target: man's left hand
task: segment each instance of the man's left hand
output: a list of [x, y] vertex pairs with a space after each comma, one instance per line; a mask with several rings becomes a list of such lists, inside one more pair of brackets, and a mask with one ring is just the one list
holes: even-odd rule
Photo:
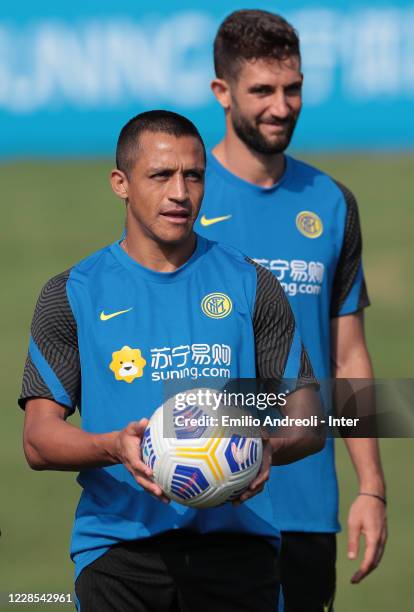
[[379, 564], [382, 558], [387, 538], [387, 527], [386, 508], [384, 504], [381, 500], [371, 496], [365, 495], [359, 495], [353, 503], [350, 509], [348, 517], [348, 558], [351, 560], [357, 559], [359, 551], [360, 537], [363, 535], [365, 539], [365, 548], [364, 557], [358, 570], [351, 578], [351, 583], [357, 584], [376, 568]]
[[242, 493], [240, 497], [233, 501], [233, 505], [238, 505], [261, 492], [270, 476], [270, 471], [272, 464], [272, 456], [274, 451], [271, 440], [267, 439], [263, 439], [263, 447], [262, 462], [258, 473], [254, 480], [250, 484], [248, 488]]

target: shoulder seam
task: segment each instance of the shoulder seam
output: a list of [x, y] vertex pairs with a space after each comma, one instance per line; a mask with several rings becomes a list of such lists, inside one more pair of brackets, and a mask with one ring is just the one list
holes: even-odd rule
[[357, 210], [358, 209], [356, 197], [352, 191], [338, 180], [332, 178], [333, 181], [339, 189], [343, 195], [348, 212], [352, 208]]

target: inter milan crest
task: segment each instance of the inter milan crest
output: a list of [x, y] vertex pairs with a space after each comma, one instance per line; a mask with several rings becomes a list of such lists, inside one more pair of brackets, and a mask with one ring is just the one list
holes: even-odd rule
[[202, 311], [209, 317], [217, 319], [225, 318], [231, 313], [233, 305], [231, 300], [226, 294], [222, 293], [211, 293], [206, 295], [202, 301], [201, 304]]
[[297, 228], [302, 234], [308, 238], [317, 238], [322, 235], [323, 231], [323, 226], [322, 222], [320, 218], [316, 213], [309, 211], [302, 211], [297, 215], [296, 220], [296, 224]]

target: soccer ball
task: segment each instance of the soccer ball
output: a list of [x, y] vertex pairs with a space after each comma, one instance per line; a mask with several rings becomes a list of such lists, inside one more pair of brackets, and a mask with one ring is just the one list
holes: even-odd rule
[[[205, 508], [217, 506], [236, 498], [245, 490], [258, 473], [262, 459], [262, 438], [247, 437], [240, 432], [241, 427], [224, 428], [217, 425], [203, 424], [203, 417], [213, 416], [217, 419], [219, 415], [208, 407], [196, 405], [189, 405], [179, 413], [175, 406], [173, 397], [157, 409], [152, 416], [144, 433], [142, 448], [143, 461], [153, 470], [154, 480], [169, 498], [182, 504], [197, 508]], [[179, 414], [185, 419], [195, 419], [192, 425], [173, 425], [176, 437], [163, 437], [165, 410], [171, 410], [173, 418], [171, 422], [175, 424], [175, 417]], [[237, 410], [239, 417], [243, 411]]]

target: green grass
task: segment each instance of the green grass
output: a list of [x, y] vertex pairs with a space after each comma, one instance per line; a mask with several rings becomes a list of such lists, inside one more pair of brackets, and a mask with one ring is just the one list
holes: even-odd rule
[[[3, 205], [0, 250], [3, 293], [0, 323], [2, 342], [0, 366], [3, 402], [1, 461], [2, 490], [1, 503], [0, 595], [12, 591], [51, 592], [72, 590], [73, 569], [67, 555], [72, 519], [79, 491], [72, 473], [32, 473], [25, 463], [21, 442], [23, 416], [16, 405], [34, 301], [41, 286], [46, 280], [121, 234], [123, 223], [123, 204], [112, 196], [107, 179], [111, 163], [78, 161], [59, 163], [13, 163], [0, 166]], [[412, 229], [414, 225], [412, 156], [374, 157], [352, 155], [308, 158], [353, 189], [358, 198], [364, 232], [364, 259], [372, 306], [367, 313], [367, 336], [378, 377], [412, 377], [412, 305], [414, 301], [414, 286], [412, 282]], [[382, 565], [360, 586], [348, 584], [355, 564], [346, 560], [345, 535], [339, 537], [337, 612], [383, 612], [393, 609], [399, 612], [412, 610], [414, 599], [412, 560], [412, 519], [414, 515], [414, 498], [410, 474], [414, 446], [412, 440], [386, 440], [381, 443], [389, 490], [390, 541]], [[341, 517], [345, 523], [347, 508], [356, 490], [355, 479], [341, 441], [337, 443], [341, 493]], [[51, 606], [39, 606], [35, 610], [50, 610]]]

